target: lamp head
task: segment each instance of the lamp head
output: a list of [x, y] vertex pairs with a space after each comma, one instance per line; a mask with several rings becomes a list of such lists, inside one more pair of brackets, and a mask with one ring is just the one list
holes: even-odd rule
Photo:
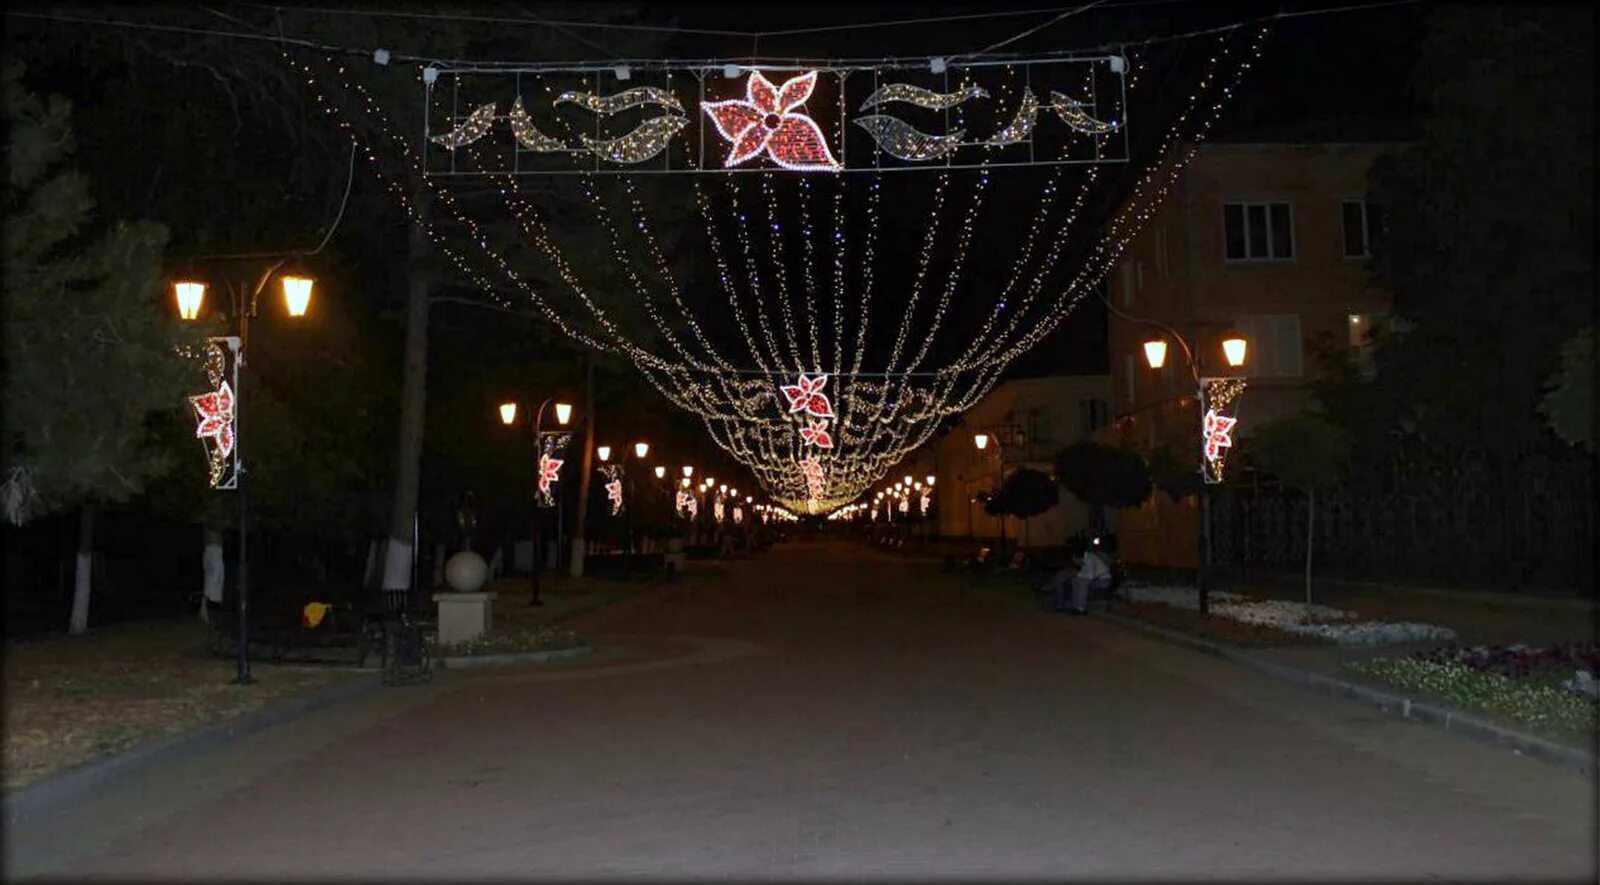
[[507, 402], [499, 405], [499, 412], [502, 423], [508, 426], [513, 424], [516, 418], [518, 406], [516, 402]]
[[283, 284], [286, 309], [291, 317], [302, 317], [307, 311], [311, 297], [313, 285], [313, 280], [309, 277], [294, 275], [283, 276]]
[[596, 454], [601, 462], [608, 462], [611, 454], [611, 448], [608, 446], [600, 446], [596, 448]]
[[180, 318], [186, 321], [191, 321], [197, 318], [203, 302], [206, 289], [205, 283], [194, 281], [179, 281], [174, 284], [174, 293]]
[[571, 419], [573, 408], [571, 404], [558, 402], [554, 404], [555, 416], [559, 425], [564, 426], [568, 425]]
[[1143, 346], [1148, 365], [1153, 369], [1160, 369], [1164, 366], [1167, 352], [1167, 341], [1160, 339], [1154, 339], [1144, 342]]

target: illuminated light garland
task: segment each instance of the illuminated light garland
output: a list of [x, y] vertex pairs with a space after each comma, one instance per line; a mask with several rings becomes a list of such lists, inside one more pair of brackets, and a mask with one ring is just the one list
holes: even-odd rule
[[1227, 455], [1233, 444], [1233, 433], [1238, 419], [1230, 413], [1248, 385], [1246, 378], [1201, 378], [1202, 406], [1205, 410], [1201, 426], [1202, 475], [1208, 484], [1222, 483]]
[[921, 515], [926, 516], [931, 506], [931, 496], [927, 494], [920, 495], [920, 509]]
[[764, 152], [771, 160], [784, 168], [796, 171], [815, 170], [835, 171], [842, 168], [832, 155], [821, 129], [809, 115], [794, 112], [811, 96], [818, 74], [814, 71], [792, 78], [779, 87], [774, 86], [758, 70], [748, 76], [745, 99], [703, 103], [701, 107], [712, 119], [720, 135], [733, 146], [724, 163], [726, 167], [736, 166]]
[[862, 103], [858, 109], [864, 110], [887, 103], [902, 102], [933, 110], [945, 110], [970, 100], [989, 97], [989, 92], [976, 85], [970, 85], [957, 91], [943, 94], [910, 84], [896, 83], [882, 86], [874, 91]]
[[[657, 335], [683, 358], [681, 362], [632, 344], [585, 295], [551, 243], [545, 240], [535, 206], [510, 184], [500, 192], [517, 211], [526, 213], [527, 233], [560, 270], [559, 276], [600, 325], [594, 337], [567, 324], [548, 299], [519, 277], [488, 244], [488, 238], [435, 182], [422, 179], [438, 196], [442, 224], [459, 224], [468, 244], [507, 276], [535, 308], [566, 333], [590, 345], [618, 350], [634, 360], [650, 382], [676, 405], [698, 413], [717, 443], [751, 468], [775, 499], [814, 513], [847, 506], [906, 451], [925, 442], [939, 418], [963, 409], [990, 389], [1005, 365], [1082, 299], [1086, 284], [1098, 281], [1137, 231], [1150, 198], [1165, 192], [1149, 185], [1155, 177], [1165, 178], [1174, 165], [1161, 162], [1140, 184], [1130, 209], [1117, 214], [1080, 276], [1061, 291], [1052, 280], [1046, 292], [1036, 254], [1018, 263], [984, 329], [995, 327], [1001, 336], [973, 338], [961, 363], [937, 367], [922, 380], [898, 373], [921, 362], [932, 335], [912, 325], [918, 296], [927, 284], [940, 287], [942, 305], [959, 278], [959, 267], [952, 267], [950, 284], [930, 282], [927, 259], [938, 253], [942, 276], [949, 250], [937, 241], [938, 230], [924, 243], [923, 264], [912, 283], [911, 309], [896, 300], [896, 314], [903, 313], [893, 357], [881, 381], [859, 375], [866, 346], [840, 347], [852, 338], [865, 343], [869, 320], [881, 177], [873, 177], [867, 201], [869, 224], [863, 244], [851, 247], [851, 261], [860, 258], [861, 275], [846, 287], [836, 284], [835, 318], [846, 299], [861, 306], [856, 330], [836, 321], [831, 335], [836, 356], [832, 364], [817, 360], [819, 330], [809, 301], [804, 316], [811, 321], [808, 341], [796, 334], [789, 308], [793, 301], [782, 281], [782, 253], [772, 248], [755, 249], [744, 232], [742, 213], [737, 228], [747, 258], [757, 257], [770, 268], [762, 273], [753, 259], [747, 265], [753, 283], [748, 298], [740, 295], [726, 254], [717, 252], [719, 277], [737, 314], [736, 328], [746, 339], [759, 370], [731, 366], [699, 338], [693, 343]], [[777, 378], [808, 369], [838, 374], [831, 393], [841, 415], [829, 430], [835, 444], [820, 484], [792, 470], [804, 438], [796, 437], [794, 423], [773, 421], [770, 410], [772, 385]], [[830, 244], [837, 280], [844, 265], [843, 226], [836, 224], [832, 241], [810, 226], [810, 191], [801, 190], [800, 233], [806, 244]], [[441, 240], [436, 226], [424, 225], [443, 253], [497, 301], [510, 306], [504, 295]], [[1066, 228], [1076, 216], [1068, 214], [1065, 221], [1052, 223], [1038, 238], [1051, 244], [1045, 265], [1060, 253], [1055, 245], [1077, 235]], [[771, 318], [783, 320], [790, 345], [785, 354], [759, 306], [780, 295]], [[981, 181], [965, 226], [953, 225], [968, 243], [981, 194]], [[645, 311], [659, 327], [675, 321], [654, 309], [657, 295], [649, 294]], [[1005, 303], [1014, 286], [1036, 310], [1020, 310], [1017, 302]], [[413, 167], [417, 165], [402, 136], [392, 140]], [[405, 192], [389, 186], [416, 220]], [[921, 342], [906, 361], [908, 334]], [[773, 248], [784, 242], [776, 228], [769, 228]], [[1041, 202], [1054, 201], [1056, 175]], [[779, 289], [758, 282], [757, 275], [780, 281]], [[770, 211], [776, 192], [763, 181]], [[653, 236], [641, 227], [639, 235], [655, 250]], [[668, 274], [656, 271], [670, 292], [675, 288]], [[697, 183], [702, 214], [711, 209]], [[806, 343], [813, 357], [806, 366], [800, 358]], [[733, 177], [728, 178], [730, 197], [740, 193]], [[945, 177], [941, 176], [937, 206], [942, 206]], [[806, 277], [806, 296], [818, 288]], [[806, 249], [806, 262], [816, 260], [814, 251]], [[370, 114], [374, 104], [362, 93]], [[930, 315], [937, 325], [941, 310]]]
[[190, 397], [190, 401], [197, 414], [198, 420], [196, 438], [216, 440], [216, 449], [223, 458], [230, 456], [234, 449], [234, 435], [235, 403], [233, 391], [225, 379], [218, 389], [208, 393]]
[[685, 112], [679, 100], [669, 92], [657, 87], [643, 86], [629, 89], [623, 92], [608, 96], [600, 96], [591, 92], [572, 91], [562, 92], [553, 103], [557, 105], [567, 103], [576, 104], [590, 111], [603, 115], [611, 115], [636, 106], [651, 104], [670, 108], [681, 114]]
[[940, 159], [948, 156], [961, 147], [964, 131], [960, 130], [944, 135], [934, 135], [920, 131], [909, 123], [897, 117], [886, 115], [868, 115], [856, 118], [854, 122], [871, 136], [878, 148], [901, 160], [916, 162]]
[[725, 517], [725, 505], [720, 498], [713, 503], [713, 516], [715, 521], [719, 523], [723, 522]]
[[430, 140], [452, 150], [472, 143], [482, 138], [488, 131], [494, 119], [495, 111], [495, 103], [491, 102], [480, 106], [473, 111], [462, 125], [447, 133], [431, 137]]
[[687, 124], [687, 117], [669, 114], [655, 117], [642, 123], [628, 134], [614, 139], [598, 139], [586, 134], [580, 134], [580, 139], [588, 151], [608, 161], [621, 164], [634, 164], [646, 161], [658, 155], [667, 148], [672, 137]]
[[546, 135], [538, 130], [525, 110], [520, 95], [514, 102], [508, 116], [515, 140], [522, 148], [538, 152], [557, 152], [571, 150], [559, 139]]
[[829, 377], [826, 373], [812, 377], [801, 374], [794, 385], [780, 386], [780, 391], [788, 401], [789, 414], [794, 414], [803, 412], [819, 418], [834, 418], [835, 414], [827, 396], [819, 392], [827, 383]]
[[734, 524], [739, 524], [743, 522], [744, 514], [742, 507], [736, 506], [732, 510], [732, 516]]
[[1003, 146], [1016, 144], [1026, 141], [1031, 135], [1037, 121], [1039, 104], [1031, 90], [1024, 88], [1017, 110], [1011, 123], [1004, 127], [982, 143], [987, 146]]
[[1104, 122], [1091, 117], [1084, 111], [1081, 103], [1058, 92], [1052, 91], [1049, 107], [1057, 113], [1063, 121], [1076, 131], [1088, 134], [1105, 134], [1116, 130], [1120, 124], [1115, 121]]

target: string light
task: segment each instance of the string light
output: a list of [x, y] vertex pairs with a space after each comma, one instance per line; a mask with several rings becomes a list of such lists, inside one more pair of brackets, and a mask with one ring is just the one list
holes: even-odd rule
[[555, 99], [554, 104], [572, 103], [602, 115], [611, 115], [636, 106], [651, 104], [669, 108], [681, 114], [685, 113], [683, 106], [675, 96], [666, 90], [657, 87], [643, 86], [629, 89], [623, 92], [608, 96], [600, 96], [589, 92], [571, 91], [563, 92]]
[[724, 163], [726, 167], [737, 166], [764, 152], [769, 159], [786, 169], [797, 171], [821, 170], [834, 171], [842, 167], [833, 157], [821, 129], [809, 115], [795, 111], [810, 98], [819, 72], [811, 71], [788, 80], [780, 87], [775, 86], [757, 70], [747, 77], [746, 98], [705, 103], [701, 106], [712, 119], [719, 134], [732, 145]]
[[970, 100], [989, 97], [989, 93], [980, 86], [970, 85], [954, 92], [941, 94], [912, 84], [896, 83], [882, 86], [874, 91], [862, 102], [859, 109], [864, 110], [883, 104], [895, 102], [909, 103], [929, 110], [944, 110]]
[[495, 103], [488, 103], [478, 107], [471, 113], [463, 124], [450, 132], [431, 137], [430, 140], [453, 150], [481, 139], [488, 131], [494, 119]]
[[[612, 204], [586, 174], [581, 180], [639, 297], [640, 319], [656, 328], [644, 339], [623, 330], [591, 295], [549, 235], [544, 210], [521, 190], [511, 166], [471, 148], [461, 154], [469, 169], [493, 175], [527, 242], [556, 269], [551, 286], [593, 322], [580, 328], [551, 295], [517, 274], [477, 220], [456, 203], [445, 180], [424, 174], [408, 137], [389, 134], [388, 141], [439, 206], [439, 220], [424, 219], [392, 175], [384, 178], [410, 217], [450, 261], [497, 303], [510, 307], [516, 295], [564, 333], [589, 346], [620, 352], [674, 405], [699, 415], [716, 443], [749, 468], [772, 498], [803, 512], [829, 512], [851, 504], [910, 450], [927, 442], [943, 418], [968, 408], [992, 387], [1007, 364], [1046, 335], [1107, 272], [1153, 210], [1193, 151], [1167, 153], [1176, 140], [1202, 138], [1221, 108], [1220, 100], [1205, 109], [1203, 96], [1215, 94], [1226, 42], [1167, 136], [1154, 164], [1103, 230], [1078, 224], [1098, 169], [1090, 165], [1070, 201], [1061, 199], [1063, 167], [1055, 167], [1047, 177], [1032, 226], [1018, 242], [1020, 253], [972, 336], [956, 342], [957, 360], [931, 366], [933, 342], [957, 297], [968, 298], [962, 279], [990, 179], [984, 167], [972, 178], [971, 201], [959, 224], [943, 220], [954, 192], [949, 171], [940, 173], [913, 275], [893, 280], [897, 325], [889, 361], [880, 367], [865, 367], [874, 304], [882, 176], [872, 176], [865, 188], [865, 231], [859, 245], [850, 242], [843, 219], [845, 179], [795, 178], [799, 225], [779, 223], [777, 178], [766, 172], [756, 182], [767, 205], [767, 225], [756, 222], [741, 178], [729, 175], [721, 207], [697, 180], [694, 192], [730, 317], [749, 354], [740, 357], [717, 350], [682, 298], [646, 213], [628, 178], [619, 179], [624, 200]], [[772, 410], [772, 393], [797, 376], [832, 378], [829, 417], [819, 422]], [[1063, 289], [1054, 279], [1065, 245], [1085, 234], [1098, 238], [1087, 259]], [[381, 131], [387, 121], [365, 90], [345, 82], [358, 110]], [[814, 201], [833, 198], [831, 232], [813, 222]], [[802, 297], [790, 292], [786, 267], [801, 266]], [[822, 287], [812, 268], [832, 261], [833, 284]], [[834, 298], [831, 313], [817, 310], [818, 291]], [[757, 248], [750, 227], [767, 227], [766, 242]], [[774, 108], [795, 82], [772, 88]], [[759, 86], [753, 71], [745, 88], [750, 105]], [[1144, 64], [1135, 56], [1129, 86], [1137, 84]], [[608, 203], [632, 219], [614, 225]], [[1000, 95], [1033, 96], [1017, 83]], [[748, 287], [732, 267], [742, 256]], [[816, 445], [817, 430], [826, 433], [832, 448]], [[970, 81], [951, 94], [977, 95]], [[920, 303], [929, 287], [937, 291], [927, 306]], [[479, 265], [507, 281], [491, 282]], [[800, 110], [812, 87], [789, 109]]]
[[1248, 385], [1245, 378], [1227, 378], [1204, 378], [1201, 385], [1204, 413], [1201, 428], [1202, 473], [1206, 483], [1222, 483], [1227, 455], [1233, 444], [1232, 433], [1238, 420], [1230, 413]]

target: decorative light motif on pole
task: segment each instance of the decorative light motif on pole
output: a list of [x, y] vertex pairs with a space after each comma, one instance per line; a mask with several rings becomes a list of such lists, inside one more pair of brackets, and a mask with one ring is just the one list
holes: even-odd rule
[[1201, 431], [1201, 449], [1202, 453], [1201, 472], [1206, 483], [1213, 484], [1222, 482], [1227, 455], [1233, 444], [1233, 433], [1238, 419], [1232, 414], [1239, 398], [1246, 388], [1247, 382], [1245, 378], [1228, 377], [1224, 378], [1203, 378], [1201, 382], [1202, 406], [1204, 410]]
[[196, 437], [201, 439], [207, 454], [209, 487], [221, 490], [237, 489], [238, 473], [235, 440], [236, 401], [234, 392], [237, 387], [239, 337], [211, 337], [206, 342], [204, 354], [206, 376], [214, 388], [211, 392], [189, 397], [189, 401], [197, 419]]

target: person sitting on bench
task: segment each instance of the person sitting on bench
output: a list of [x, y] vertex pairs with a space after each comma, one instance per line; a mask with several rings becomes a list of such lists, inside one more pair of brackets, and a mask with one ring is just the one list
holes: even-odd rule
[[1087, 550], [1080, 547], [1074, 549], [1070, 565], [1057, 573], [1049, 583], [1053, 594], [1053, 610], [1058, 611], [1066, 609], [1065, 593], [1070, 576], [1073, 600], [1070, 611], [1075, 614], [1086, 614], [1088, 597], [1091, 590], [1109, 591], [1112, 581], [1112, 575], [1110, 565], [1105, 556], [1097, 550]]

